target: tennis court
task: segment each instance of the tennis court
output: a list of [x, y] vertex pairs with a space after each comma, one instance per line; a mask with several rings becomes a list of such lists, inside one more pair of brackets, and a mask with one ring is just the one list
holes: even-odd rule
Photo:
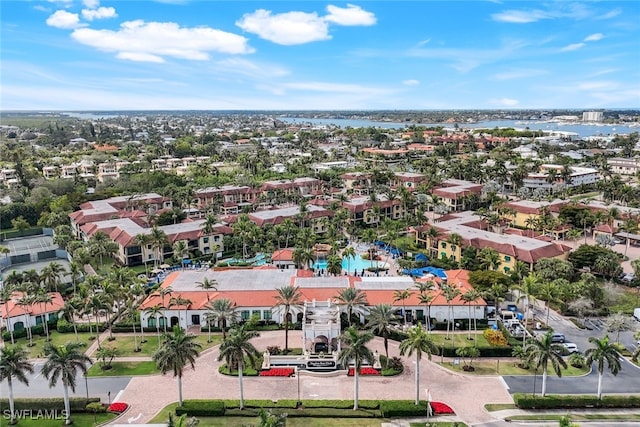
[[2, 245], [10, 249], [10, 256], [27, 254], [50, 251], [58, 249], [58, 246], [53, 243], [53, 237], [40, 235], [41, 236], [36, 236], [14, 239], [5, 240]]

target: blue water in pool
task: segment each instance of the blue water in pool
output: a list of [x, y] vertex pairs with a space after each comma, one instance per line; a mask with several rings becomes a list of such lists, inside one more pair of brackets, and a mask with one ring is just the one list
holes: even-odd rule
[[[363, 269], [366, 270], [373, 267], [381, 267], [385, 266], [385, 262], [381, 261], [372, 261], [363, 259], [358, 253], [355, 258], [343, 258], [342, 263], [342, 269], [351, 273], [357, 272], [360, 273]], [[317, 261], [311, 266], [315, 269], [326, 269], [328, 264], [326, 260], [320, 260], [322, 261]]]

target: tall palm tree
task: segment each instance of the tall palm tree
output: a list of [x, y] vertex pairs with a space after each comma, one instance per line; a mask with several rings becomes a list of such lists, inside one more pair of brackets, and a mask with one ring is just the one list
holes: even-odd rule
[[563, 352], [563, 347], [557, 344], [552, 341], [552, 332], [549, 331], [539, 339], [530, 340], [526, 347], [526, 352], [529, 356], [529, 362], [533, 363], [536, 368], [542, 367], [543, 371], [542, 388], [541, 392], [543, 397], [546, 395], [546, 386], [548, 374], [548, 367], [549, 363], [558, 377], [562, 376], [562, 368], [566, 369], [567, 365], [562, 356]]
[[421, 324], [417, 324], [417, 325], [409, 329], [407, 333], [407, 338], [400, 343], [400, 354], [410, 356], [415, 352], [416, 357], [415, 378], [416, 393], [415, 404], [419, 405], [419, 395], [420, 363], [423, 353], [426, 354], [428, 359], [431, 360], [431, 355], [437, 351], [437, 348], [430, 337], [422, 327]]
[[179, 406], [182, 406], [182, 377], [186, 366], [190, 365], [193, 370], [195, 367], [195, 360], [198, 356], [202, 346], [196, 341], [196, 335], [188, 334], [178, 326], [175, 326], [172, 334], [165, 334], [161, 347], [153, 354], [153, 359], [159, 369], [163, 375], [172, 370], [174, 377], [177, 377], [178, 383]]
[[488, 270], [493, 270], [497, 271], [501, 264], [500, 255], [497, 250], [487, 247], [485, 247], [480, 251], [479, 256], [481, 260], [480, 264], [481, 268]]
[[550, 307], [551, 303], [557, 301], [558, 295], [559, 290], [557, 285], [552, 281], [543, 283], [538, 289], [537, 297], [545, 301], [546, 309], [546, 324], [549, 324], [550, 311]]
[[76, 317], [79, 313], [82, 306], [82, 301], [79, 297], [75, 297], [65, 301], [62, 311], [62, 317], [67, 321], [72, 324], [74, 330], [74, 334], [77, 342], [79, 341], [77, 328]]
[[184, 260], [189, 257], [189, 249], [187, 244], [185, 240], [181, 240], [174, 243], [173, 247], [173, 251], [174, 259], [179, 260], [182, 268], [183, 270], [185, 265]]
[[46, 342], [50, 341], [46, 308], [47, 304], [52, 304], [53, 300], [52, 296], [47, 292], [43, 289], [39, 289], [37, 294], [34, 297], [34, 302], [39, 305], [43, 314], [41, 316], [42, 321], [44, 330], [46, 335]]
[[85, 376], [88, 370], [87, 366], [92, 364], [91, 359], [82, 352], [82, 346], [78, 343], [67, 342], [65, 345], [55, 346], [49, 343], [45, 347], [45, 355], [48, 357], [43, 366], [41, 371], [44, 377], [48, 379], [50, 388], [55, 387], [60, 379], [62, 381], [63, 387], [65, 410], [66, 417], [65, 424], [68, 425], [72, 423], [70, 416], [71, 414], [69, 396], [69, 389], [75, 393], [77, 375], [79, 370]]
[[[166, 295], [171, 296], [173, 292], [173, 288], [170, 286], [166, 287], [162, 287], [158, 289], [158, 292], [161, 298], [162, 304], [163, 309], [166, 310], [167, 306], [165, 303], [165, 299]], [[167, 324], [168, 322], [166, 316], [166, 312], [163, 312], [164, 324], [164, 331], [166, 334], [167, 330]]]
[[235, 323], [237, 319], [237, 314], [235, 311], [235, 304], [230, 299], [223, 298], [210, 301], [205, 307], [207, 311], [205, 315], [207, 323], [209, 327], [209, 343], [211, 339], [211, 323], [218, 323], [222, 332], [223, 340], [226, 339], [226, 326]]
[[[183, 306], [185, 311], [185, 330], [188, 326], [187, 317], [187, 314], [189, 306], [193, 301], [187, 298], [183, 298], [181, 294], [180, 294], [176, 297], [172, 297], [169, 301], [169, 308], [173, 307], [177, 307]], [[178, 307], [178, 312], [179, 312], [179, 308]]]
[[210, 279], [206, 277], [201, 281], [200, 282], [196, 282], [196, 286], [207, 292], [207, 299], [209, 299], [209, 295], [208, 291], [217, 291], [218, 289], [218, 283], [216, 279]]
[[163, 252], [163, 248], [170, 243], [169, 242], [167, 234], [156, 226], [151, 229], [149, 236], [149, 242], [152, 246], [154, 254], [154, 268], [158, 268], [159, 262], [164, 259]]
[[287, 285], [276, 289], [277, 292], [275, 308], [279, 310], [283, 313], [285, 325], [285, 348], [284, 353], [288, 354], [288, 341], [289, 321], [291, 309], [295, 310], [300, 308], [302, 304], [302, 295], [298, 287]]
[[351, 259], [355, 260], [357, 255], [357, 254], [354, 247], [353, 246], [349, 246], [343, 250], [342, 253], [342, 258], [347, 260], [347, 271], [348, 275], [351, 271], [350, 266]]
[[384, 342], [385, 354], [386, 359], [385, 366], [388, 362], [388, 340], [392, 326], [396, 323], [397, 317], [391, 304], [379, 304], [371, 307], [367, 325], [372, 332], [382, 337]]
[[394, 299], [394, 302], [401, 301], [402, 301], [403, 310], [402, 308], [403, 317], [402, 315], [403, 321], [403, 325], [406, 325], [406, 321], [407, 317], [406, 312], [405, 302], [411, 295], [411, 293], [409, 289], [405, 289], [403, 290], [398, 290], [394, 291], [393, 295]]
[[[159, 305], [155, 305], [146, 309], [144, 312], [148, 319], [153, 318], [155, 319], [155, 325], [157, 333], [158, 345], [160, 349], [161, 344], [159, 319], [162, 314], [163, 316], [163, 307]], [[166, 326], [166, 321], [165, 324]]]
[[[470, 289], [465, 292], [460, 297], [464, 304], [468, 304], [468, 322], [469, 320], [468, 329], [468, 339], [471, 340], [471, 325], [472, 321], [471, 312], [471, 304], [477, 301], [481, 297], [481, 293], [475, 289]], [[474, 315], [473, 321], [474, 325], [474, 338], [475, 336], [475, 332], [477, 328], [477, 319]]]
[[243, 376], [243, 369], [245, 365], [245, 358], [253, 368], [255, 364], [256, 359], [259, 355], [257, 350], [250, 341], [252, 338], [260, 336], [257, 332], [249, 330], [247, 324], [244, 324], [231, 329], [229, 334], [220, 346], [220, 353], [218, 359], [220, 361], [224, 360], [231, 372], [233, 367], [237, 366], [239, 383], [240, 397], [240, 410], [244, 409]]
[[25, 320], [25, 326], [27, 329], [27, 335], [29, 338], [29, 342], [28, 346], [33, 348], [33, 338], [31, 328], [30, 316], [29, 311], [29, 307], [34, 303], [34, 297], [28, 295], [25, 293], [16, 301], [18, 306], [22, 307]]
[[361, 313], [364, 306], [367, 304], [366, 295], [362, 289], [348, 287], [350, 288], [341, 289], [335, 297], [343, 307], [348, 317], [348, 325], [352, 326], [352, 319], [354, 311]]
[[[0, 301], [4, 306], [7, 320], [9, 317], [9, 303], [12, 299], [13, 291], [13, 285], [10, 285], [5, 282], [4, 286], [0, 288]], [[15, 343], [13, 328], [8, 328], [10, 334], [11, 344], [14, 345]]]
[[[537, 274], [532, 272], [527, 275], [522, 281], [520, 285], [514, 287], [514, 289], [519, 290], [521, 294], [516, 301], [525, 300], [525, 307], [524, 322], [526, 327], [529, 317], [529, 308], [532, 301], [535, 301], [535, 297], [533, 295], [537, 292], [538, 287], [541, 283], [541, 279]], [[523, 335], [526, 337], [526, 334]]]
[[448, 309], [447, 330], [445, 339], [450, 339], [449, 332], [450, 332], [450, 328], [454, 321], [452, 301], [461, 294], [460, 290], [456, 285], [452, 284], [442, 285], [442, 293], [446, 300]]
[[622, 357], [620, 353], [619, 348], [615, 343], [610, 343], [608, 335], [603, 338], [599, 339], [595, 337], [590, 337], [589, 342], [594, 346], [585, 350], [586, 363], [590, 365], [594, 362], [596, 362], [598, 367], [598, 382], [597, 395], [598, 399], [602, 399], [602, 383], [605, 361], [610, 371], [615, 377], [621, 369], [621, 365], [620, 361]]
[[373, 332], [360, 332], [352, 326], [345, 330], [341, 338], [343, 345], [338, 357], [338, 361], [343, 367], [348, 369], [351, 363], [353, 363], [354, 371], [354, 410], [358, 410], [358, 382], [359, 372], [362, 365], [365, 361], [372, 364], [374, 360], [373, 354], [366, 344], [374, 338]]
[[342, 272], [342, 259], [340, 256], [336, 255], [329, 255], [327, 259], [327, 273], [336, 276], [340, 275]]
[[29, 381], [27, 375], [33, 373], [34, 369], [32, 363], [29, 361], [28, 352], [20, 346], [11, 347], [4, 347], [0, 349], [0, 382], [7, 380], [8, 384], [8, 392], [10, 415], [10, 425], [16, 424], [15, 409], [13, 393], [13, 378], [29, 387]]
[[[152, 242], [151, 236], [148, 234], [137, 234], [134, 238], [134, 242], [135, 244], [140, 246], [141, 248], [141, 253], [144, 254], [144, 250], [146, 246], [151, 244]], [[147, 259], [142, 258], [144, 263], [145, 269], [145, 273], [147, 277], [149, 276]], [[154, 262], [155, 264], [155, 259]]]

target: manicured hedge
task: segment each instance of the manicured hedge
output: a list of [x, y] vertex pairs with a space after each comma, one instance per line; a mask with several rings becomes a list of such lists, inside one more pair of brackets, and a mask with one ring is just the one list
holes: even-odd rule
[[414, 401], [400, 400], [392, 400], [390, 401], [384, 401], [380, 402], [380, 411], [383, 417], [387, 418], [390, 417], [403, 417], [426, 416], [427, 412], [427, 403], [421, 400], [417, 406]]
[[[74, 333], [74, 329], [72, 324], [63, 319], [57, 321], [56, 328], [58, 332], [63, 333]], [[85, 323], [77, 323], [76, 326], [78, 332], [92, 332], [95, 333], [96, 329], [96, 324], [94, 323], [91, 324], [91, 331], [90, 331], [89, 324]], [[99, 323], [98, 325], [100, 332], [106, 331], [106, 327], [104, 323]]]
[[187, 414], [190, 416], [221, 416], [225, 415], [225, 406], [223, 401], [209, 400], [184, 400], [182, 406], [178, 406], [175, 410], [176, 415], [181, 416], [179, 415]]
[[520, 409], [564, 409], [596, 407], [601, 408], [640, 408], [640, 396], [612, 395], [603, 396], [600, 400], [594, 395], [548, 395], [544, 397], [539, 396], [535, 397], [529, 394], [524, 394], [516, 393], [514, 396], [514, 402]]
[[[14, 401], [16, 410], [54, 410], [63, 411], [65, 408], [63, 398], [41, 398], [37, 399], [21, 398], [16, 398]], [[86, 408], [89, 403], [100, 402], [100, 398], [94, 398], [70, 397], [70, 408], [73, 413], [86, 412]], [[9, 404], [8, 399], [0, 399], [0, 408], [8, 408]]]
[[[37, 335], [46, 336], [43, 324], [31, 326], [31, 332], [33, 336]], [[27, 327], [14, 331], [13, 335], [15, 339], [23, 338], [27, 337]], [[49, 333], [56, 329], [58, 321], [56, 320], [48, 321], [48, 327]], [[11, 335], [9, 331], [4, 331], [2, 334], [3, 339], [6, 341], [10, 341]]]

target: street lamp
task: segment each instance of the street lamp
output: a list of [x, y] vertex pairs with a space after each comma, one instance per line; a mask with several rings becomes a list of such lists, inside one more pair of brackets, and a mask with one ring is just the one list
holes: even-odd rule
[[86, 374], [84, 374], [85, 386], [86, 391], [86, 395], [87, 401], [89, 398], [88, 383], [88, 379]]

